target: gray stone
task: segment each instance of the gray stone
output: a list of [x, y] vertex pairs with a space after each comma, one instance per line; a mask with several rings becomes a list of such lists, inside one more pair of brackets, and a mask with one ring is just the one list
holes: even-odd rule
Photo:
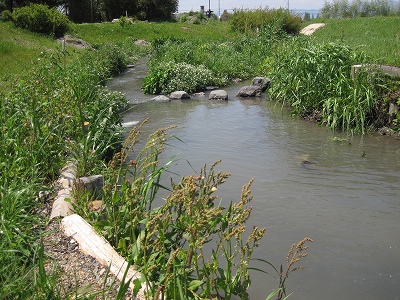
[[252, 86], [245, 86], [240, 89], [236, 96], [239, 97], [260, 97], [262, 93], [262, 90], [260, 86], [250, 85]]
[[228, 100], [228, 93], [224, 90], [215, 90], [211, 91], [208, 98], [210, 99], [208, 100]]
[[175, 91], [170, 94], [170, 99], [190, 99], [190, 97], [188, 93], [184, 91]]
[[399, 112], [399, 106], [395, 103], [390, 103], [389, 108], [389, 115], [396, 114], [400, 113]]
[[83, 184], [87, 190], [97, 193], [96, 192], [102, 191], [104, 183], [104, 179], [102, 175], [95, 175], [91, 176], [83, 177], [79, 178], [79, 182]]
[[145, 40], [138, 39], [140, 40], [136, 40], [134, 43], [134, 45], [149, 47], [151, 46], [151, 43]]
[[271, 79], [266, 77], [255, 77], [252, 82], [252, 85], [255, 86], [260, 86], [263, 92], [269, 88], [271, 83]]
[[92, 48], [92, 45], [85, 41], [81, 39], [75, 37], [71, 35], [65, 35], [65, 36], [58, 39], [56, 40], [61, 43], [64, 41], [66, 46], [68, 46], [79, 49]]
[[151, 99], [152, 101], [161, 102], [170, 102], [171, 100], [170, 98], [164, 95], [159, 95]]

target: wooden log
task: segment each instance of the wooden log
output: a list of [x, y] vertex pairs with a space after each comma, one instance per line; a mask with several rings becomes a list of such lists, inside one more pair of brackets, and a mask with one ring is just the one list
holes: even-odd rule
[[52, 210], [50, 217], [51, 219], [57, 217], [64, 217], [74, 213], [73, 204], [73, 199], [71, 195], [71, 191], [76, 179], [77, 173], [77, 169], [76, 165], [70, 162], [61, 170], [60, 176], [58, 180], [57, 179], [57, 184], [61, 186], [62, 189], [59, 191], [53, 203]]
[[[79, 245], [80, 250], [83, 254], [92, 256], [94, 258], [101, 264], [106, 267], [110, 267], [110, 272], [113, 274], [122, 282], [124, 273], [127, 272], [126, 279], [125, 277], [126, 282], [131, 278], [130, 286], [133, 290], [134, 285], [133, 280], [141, 278], [142, 274], [136, 270], [134, 266], [130, 266], [127, 270], [128, 265], [127, 261], [119, 255], [109, 243], [102, 237], [95, 232], [91, 225], [86, 222], [83, 218], [76, 214], [72, 214], [62, 219], [61, 223], [64, 233], [68, 236], [73, 238]], [[144, 294], [146, 286], [142, 283], [142, 287], [137, 296], [137, 299], [145, 299]]]

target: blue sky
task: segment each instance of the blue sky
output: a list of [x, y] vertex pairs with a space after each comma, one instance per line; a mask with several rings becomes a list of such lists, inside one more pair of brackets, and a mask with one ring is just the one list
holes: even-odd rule
[[179, 12], [184, 12], [192, 10], [194, 11], [198, 11], [201, 5], [204, 5], [207, 11], [209, 6], [209, 1], [210, 1], [211, 10], [213, 10], [217, 15], [220, 8], [221, 14], [224, 9], [228, 9], [228, 13], [232, 9], [237, 8], [252, 9], [268, 7], [271, 8], [278, 8], [282, 7], [287, 8], [289, 2], [289, 9], [318, 9], [322, 8], [324, 4], [324, 0], [248, 0], [242, 1], [244, 0], [179, 0]]

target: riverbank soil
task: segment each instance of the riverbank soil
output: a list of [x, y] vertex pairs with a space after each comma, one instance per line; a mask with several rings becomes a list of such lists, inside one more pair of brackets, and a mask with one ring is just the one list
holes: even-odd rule
[[[72, 238], [65, 235], [61, 227], [61, 218], [57, 217], [50, 220], [44, 231], [41, 241], [43, 243], [45, 256], [45, 270], [48, 277], [57, 274], [57, 284], [56, 288], [60, 293], [62, 298], [73, 298], [96, 299], [100, 300], [109, 299], [116, 299], [121, 282], [93, 257], [85, 255], [80, 251], [78, 243]], [[37, 213], [44, 217], [49, 219], [52, 208], [53, 197], [50, 194], [44, 205]], [[124, 299], [133, 299], [132, 293], [128, 292]]]

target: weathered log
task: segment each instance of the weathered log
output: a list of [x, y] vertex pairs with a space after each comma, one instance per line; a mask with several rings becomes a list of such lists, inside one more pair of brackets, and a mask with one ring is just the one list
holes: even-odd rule
[[[110, 244], [102, 237], [95, 232], [91, 225], [86, 222], [83, 218], [76, 214], [72, 214], [62, 219], [61, 223], [64, 233], [75, 240], [79, 245], [79, 249], [83, 254], [92, 256], [94, 258], [102, 265], [110, 268], [110, 272], [113, 274], [122, 282], [125, 272], [126, 272], [125, 282], [131, 279], [130, 286], [133, 290], [135, 279], [141, 279], [142, 274], [136, 270], [134, 266], [129, 266], [126, 260], [118, 254]], [[138, 299], [145, 299], [144, 294], [146, 286], [142, 283], [142, 287], [137, 296]]]
[[59, 190], [57, 195], [53, 203], [52, 211], [50, 217], [51, 219], [57, 217], [64, 217], [74, 213], [73, 204], [73, 200], [71, 196], [71, 191], [77, 176], [77, 169], [76, 165], [70, 162], [62, 169], [59, 179], [57, 180], [57, 184], [61, 185], [61, 190]]

